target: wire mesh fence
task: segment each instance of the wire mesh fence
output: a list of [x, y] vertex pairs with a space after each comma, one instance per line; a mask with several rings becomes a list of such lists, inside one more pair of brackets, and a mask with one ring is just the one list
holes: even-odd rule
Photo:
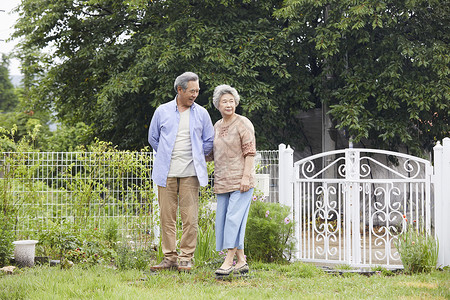
[[[258, 151], [255, 161], [256, 166], [257, 180], [257, 188], [261, 190], [266, 197], [266, 202], [279, 203], [279, 159], [278, 150], [265, 150], [263, 151]], [[258, 181], [258, 176], [260, 178]]]
[[[122, 234], [137, 234], [153, 239], [158, 222], [157, 201], [151, 177], [153, 153], [149, 152], [131, 152], [110, 151], [106, 152], [0, 152], [0, 200], [5, 211], [15, 214], [15, 229], [17, 234], [22, 237], [28, 236], [34, 232], [45, 231], [55, 226], [63, 224], [75, 225], [81, 228], [101, 228], [112, 220], [116, 222]], [[278, 151], [259, 151], [257, 156], [258, 186], [265, 190], [266, 201], [278, 202]]]

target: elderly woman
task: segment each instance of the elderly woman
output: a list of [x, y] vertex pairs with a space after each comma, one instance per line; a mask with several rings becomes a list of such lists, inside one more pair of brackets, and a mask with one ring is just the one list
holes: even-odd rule
[[[254, 186], [254, 158], [256, 151], [254, 128], [250, 120], [245, 117], [235, 113], [236, 107], [239, 103], [240, 97], [235, 89], [227, 85], [220, 85], [215, 88], [213, 96], [213, 103], [222, 115], [222, 119], [216, 122], [213, 152], [215, 167], [214, 191], [217, 195], [216, 227], [216, 251], [227, 249], [227, 255], [221, 267], [215, 273], [219, 275], [228, 275], [233, 272], [240, 274], [247, 273], [249, 269], [244, 252], [244, 240], [246, 224]], [[237, 258], [236, 266], [232, 266], [235, 254]]]

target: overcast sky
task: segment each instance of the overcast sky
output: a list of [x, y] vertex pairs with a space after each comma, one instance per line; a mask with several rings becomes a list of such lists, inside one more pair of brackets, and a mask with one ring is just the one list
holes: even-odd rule
[[[1, 0], [0, 3], [0, 52], [8, 54], [13, 50], [17, 43], [17, 41], [7, 41], [10, 37], [13, 32], [12, 26], [13, 26], [18, 16], [17, 14], [13, 14], [10, 12], [20, 4], [20, 0]], [[19, 64], [18, 60], [15, 59], [10, 61], [10, 75], [20, 75]]]

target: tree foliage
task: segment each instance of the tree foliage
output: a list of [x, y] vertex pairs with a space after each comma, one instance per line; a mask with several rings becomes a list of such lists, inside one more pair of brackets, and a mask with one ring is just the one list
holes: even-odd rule
[[8, 71], [9, 64], [9, 60], [7, 56], [3, 54], [0, 61], [0, 110], [5, 112], [14, 110], [18, 103], [18, 99], [14, 91], [14, 87], [9, 77], [9, 69]]
[[[304, 142], [299, 112], [327, 103], [331, 108], [330, 113], [339, 128], [345, 129], [356, 141], [368, 139], [381, 147], [393, 148], [403, 144], [417, 151], [421, 147], [427, 147], [449, 133], [449, 60], [448, 31], [449, 1], [377, 1], [355, 1], [271, 0], [263, 1], [241, 0], [122, 0], [23, 0], [19, 8], [23, 15], [17, 24], [15, 36], [24, 38], [19, 53], [24, 62], [32, 98], [36, 106], [54, 108], [60, 118], [73, 125], [81, 121], [91, 126], [99, 139], [111, 141], [121, 148], [136, 149], [146, 145], [147, 127], [156, 106], [174, 98], [173, 83], [176, 76], [187, 70], [199, 73], [201, 90], [197, 103], [208, 107], [214, 121], [220, 116], [210, 104], [215, 85], [226, 83], [236, 87], [241, 95], [240, 112], [254, 121], [259, 148], [271, 147], [281, 142], [292, 144], [300, 148]], [[49, 45], [53, 51], [45, 56], [39, 53]]]
[[[214, 86], [225, 83], [235, 86], [242, 96], [242, 113], [263, 116], [263, 112], [270, 112], [275, 120], [280, 119], [275, 114], [280, 103], [287, 101], [300, 108], [301, 96], [282, 97], [284, 93], [293, 94], [288, 85], [294, 85], [292, 77], [288, 71], [287, 63], [289, 59], [286, 44], [281, 34], [283, 23], [272, 16], [275, 9], [280, 6], [282, 1], [191, 1], [184, 0], [152, 1], [111, 1], [105, 0], [83, 1], [40, 1], [24, 0], [20, 6], [23, 16], [17, 24], [16, 36], [25, 36], [21, 51], [34, 47], [43, 48], [53, 44], [54, 52], [50, 54], [46, 67], [49, 71], [33, 90], [37, 105], [54, 107], [61, 118], [75, 122], [80, 120], [93, 125], [99, 138], [114, 142], [123, 148], [138, 148], [146, 144], [147, 127], [155, 107], [174, 98], [173, 83], [176, 76], [187, 70], [199, 73], [202, 92], [197, 100], [200, 104], [209, 107], [214, 119], [218, 119], [218, 113], [211, 107], [210, 100]], [[263, 130], [268, 125], [258, 122]]]
[[49, 125], [57, 125], [52, 123], [51, 113], [47, 110], [38, 107], [34, 108], [28, 97], [30, 86], [26, 87], [29, 82], [26, 80], [23, 87], [15, 88], [10, 81], [8, 68], [9, 62], [8, 57], [3, 55], [0, 64], [0, 132], [6, 137], [0, 140], [0, 151], [16, 151], [17, 145], [21, 142], [29, 141], [35, 149], [60, 152], [65, 151], [74, 151], [81, 146], [86, 146], [92, 143], [92, 133], [90, 128], [82, 122], [78, 122], [70, 126], [63, 123], [59, 123], [56, 129], [52, 131]]
[[316, 56], [321, 63], [322, 69], [320, 77], [324, 78], [320, 98], [331, 106], [330, 113], [339, 128], [346, 129], [356, 142], [367, 139], [379, 147], [392, 149], [405, 144], [415, 153], [420, 153], [423, 148], [430, 149], [436, 140], [449, 135], [450, 63], [450, 1], [424, 1], [420, 0], [400, 1], [353, 1], [348, 0], [338, 1], [288, 0], [285, 7], [278, 12], [278, 16], [288, 18], [290, 24], [287, 32], [299, 39], [305, 35], [297, 28], [302, 24], [313, 27], [306, 38], [306, 43], [314, 45]]

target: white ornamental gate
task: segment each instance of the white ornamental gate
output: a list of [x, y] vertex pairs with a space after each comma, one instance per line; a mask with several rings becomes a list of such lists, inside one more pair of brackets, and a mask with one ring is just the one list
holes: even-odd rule
[[293, 214], [296, 221], [295, 228], [295, 236], [297, 240], [297, 259], [305, 261], [347, 264], [361, 267], [375, 265], [394, 267], [403, 267], [396, 247], [396, 239], [408, 223], [413, 226], [421, 227], [431, 234], [432, 210], [431, 183], [432, 167], [429, 161], [408, 155], [394, 152], [370, 149], [345, 149], [318, 154], [301, 160], [295, 163], [293, 176], [294, 190]]

